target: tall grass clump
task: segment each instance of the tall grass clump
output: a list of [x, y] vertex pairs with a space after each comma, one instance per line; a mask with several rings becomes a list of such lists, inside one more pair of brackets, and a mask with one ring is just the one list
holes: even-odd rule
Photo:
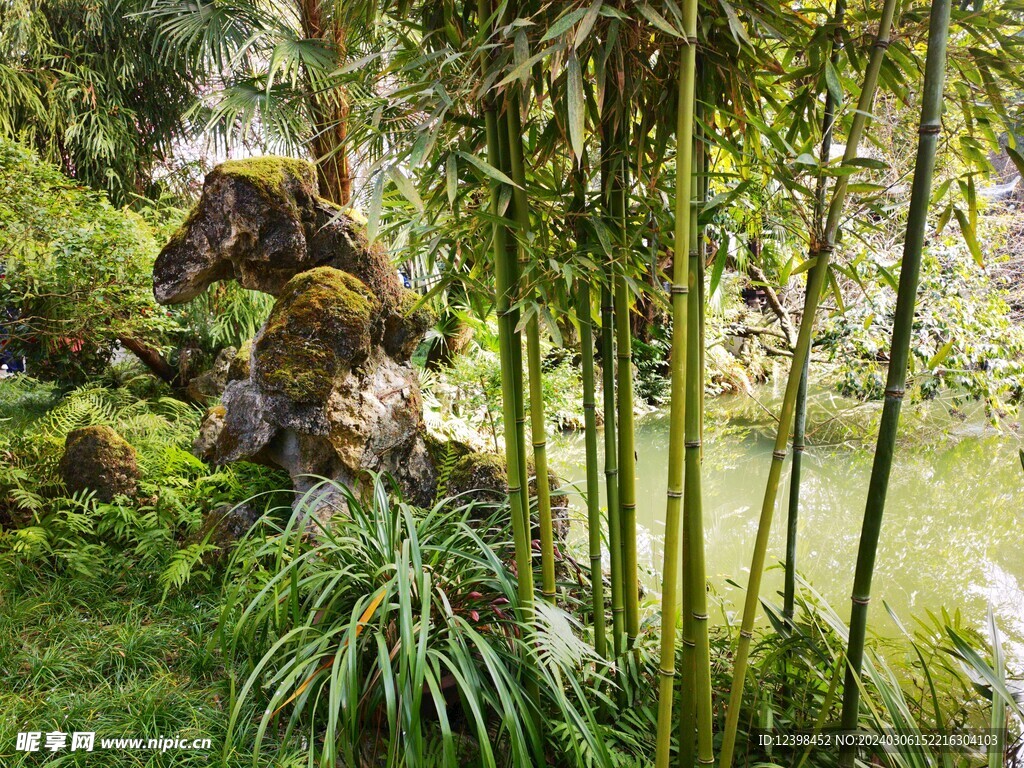
[[[391, 482], [375, 477], [363, 497], [327, 480], [299, 500], [284, 525], [267, 518], [232, 556], [219, 636], [225, 655], [249, 671], [239, 682], [224, 755], [235, 751], [244, 713], [255, 702], [262, 713], [257, 731], [256, 753], [264, 742], [309, 744], [314, 765], [546, 765], [548, 753], [573, 756], [578, 765], [590, 754], [599, 766], [608, 764], [604, 742], [595, 736], [596, 720], [583, 692], [598, 669], [598, 656], [578, 638], [583, 630], [567, 612], [547, 603], [536, 604], [536, 627], [528, 633], [517, 620], [517, 580], [507, 563], [514, 561], [514, 544], [506, 533], [507, 509], [489, 509], [448, 499], [427, 510], [404, 503]], [[338, 503], [332, 515], [314, 507], [327, 491]], [[564, 725], [554, 743], [545, 737], [558, 722]]]

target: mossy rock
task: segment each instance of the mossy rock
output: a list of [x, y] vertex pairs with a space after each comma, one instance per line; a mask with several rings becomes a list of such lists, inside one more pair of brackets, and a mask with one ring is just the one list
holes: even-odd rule
[[436, 314], [426, 305], [419, 305], [422, 297], [416, 292], [402, 288], [395, 313], [389, 316], [385, 324], [383, 345], [390, 356], [402, 363], [409, 360], [424, 337], [426, 332], [436, 321]]
[[363, 283], [352, 275], [330, 267], [321, 267], [294, 276], [284, 288], [254, 346], [253, 363], [255, 378], [262, 390], [270, 394], [281, 394], [296, 403], [321, 403], [328, 397], [339, 374], [344, 370], [354, 368], [367, 357], [371, 342], [371, 320], [378, 307], [376, 298]]
[[59, 465], [60, 474], [69, 493], [77, 493], [89, 490], [94, 491], [99, 501], [110, 502], [117, 495], [132, 496], [136, 494], [140, 473], [135, 449], [114, 430], [107, 426], [98, 425], [75, 429], [68, 434], [65, 443], [65, 450]]
[[287, 199], [293, 197], [296, 181], [306, 191], [309, 198], [315, 197], [317, 189], [317, 177], [315, 168], [309, 161], [278, 156], [265, 156], [238, 160], [229, 160], [218, 165], [212, 173], [243, 180], [253, 185], [272, 198]]
[[251, 358], [253, 347], [253, 340], [250, 339], [243, 342], [238, 349], [236, 353], [229, 363], [227, 377], [228, 382], [248, 379], [251, 372]]
[[475, 452], [468, 452], [457, 459], [451, 469], [447, 479], [446, 496], [453, 496], [465, 494], [464, 498], [483, 503], [501, 503], [505, 498], [507, 491], [507, 474], [504, 457], [494, 454]]

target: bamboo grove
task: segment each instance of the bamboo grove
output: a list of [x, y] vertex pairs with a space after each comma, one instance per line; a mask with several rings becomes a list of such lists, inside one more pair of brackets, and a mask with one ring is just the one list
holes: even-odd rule
[[[801, 456], [804, 449], [808, 382], [819, 307], [846, 273], [843, 232], [852, 217], [885, 210], [892, 201], [863, 181], [879, 170], [870, 154], [875, 104], [880, 93], [920, 106], [921, 134], [909, 207], [882, 424], [866, 504], [860, 553], [850, 568], [853, 608], [843, 703], [843, 727], [856, 728], [868, 600], [905, 380], [919, 264], [930, 216], [942, 205], [959, 208], [954, 184], [933, 195], [932, 170], [943, 129], [943, 74], [975, 84], [976, 100], [956, 106], [958, 124], [981, 134], [1010, 119], [1000, 93], [1023, 88], [1020, 41], [1001, 30], [1020, 27], [1019, 11], [964, 5], [950, 11], [949, 0], [910, 4], [887, 0], [797, 10], [786, 4], [691, 0], [652, 2], [499, 0], [382, 3], [372, 11], [378, 22], [373, 34], [347, 41], [346, 88], [357, 71], [371, 72], [390, 99], [352, 99], [348, 145], [369, 180], [362, 195], [372, 233], [422, 251], [421, 271], [432, 276], [431, 297], [457, 288], [496, 315], [500, 354], [503, 445], [518, 591], [517, 620], [528, 638], [543, 602], [558, 602], [566, 589], [554, 528], [544, 401], [544, 345], [564, 346], [579, 356], [585, 417], [587, 547], [590, 566], [588, 633], [615, 701], [616, 678], [635, 663], [637, 645], [654, 635], [658, 645], [656, 766], [734, 765], [752, 684], [746, 671], [760, 609], [762, 576], [771, 559], [785, 559], [785, 617], [794, 619], [797, 537], [811, 535], [799, 526]], [[719, 230], [721, 216], [758, 185], [796, 211], [806, 255], [786, 275], [804, 287], [803, 309], [786, 356], [788, 370], [742, 609], [731, 627], [718, 626], [709, 618], [703, 506], [702, 460], [715, 446], [704, 441], [705, 311], [723, 268], [739, 258]], [[661, 590], [655, 601], [641, 592], [633, 351], [636, 308], [653, 302], [671, 319], [668, 472]], [[712, 687], [711, 631], [728, 631], [734, 641], [728, 697]], [[792, 445], [786, 551], [769, 552], [770, 534]]]

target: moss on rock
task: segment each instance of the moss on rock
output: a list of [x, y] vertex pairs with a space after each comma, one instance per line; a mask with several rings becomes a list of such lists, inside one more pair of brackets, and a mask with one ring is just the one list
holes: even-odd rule
[[507, 492], [507, 475], [504, 458], [495, 454], [476, 452], [470, 452], [461, 456], [452, 467], [447, 478], [446, 496], [465, 494], [467, 498], [484, 503], [499, 503], [504, 500]]
[[371, 319], [377, 310], [377, 300], [365, 285], [352, 275], [330, 267], [320, 267], [294, 276], [284, 288], [254, 346], [253, 365], [257, 383], [267, 392], [282, 394], [297, 403], [325, 402], [339, 373], [356, 365], [366, 357], [370, 346]]
[[251, 371], [251, 358], [253, 347], [253, 340], [250, 339], [243, 342], [230, 362], [228, 367], [227, 382], [249, 379]]
[[267, 195], [274, 198], [290, 198], [294, 193], [293, 187], [297, 181], [307, 192], [310, 198], [315, 196], [317, 189], [317, 178], [314, 166], [305, 160], [276, 156], [264, 156], [239, 160], [229, 160], [217, 166], [212, 173], [225, 177], [231, 177], [249, 182]]
[[109, 502], [117, 495], [135, 495], [140, 474], [135, 449], [114, 430], [107, 426], [98, 425], [75, 429], [68, 434], [65, 443], [65, 450], [59, 465], [60, 474], [68, 491], [74, 493], [90, 490], [95, 492], [100, 501]]

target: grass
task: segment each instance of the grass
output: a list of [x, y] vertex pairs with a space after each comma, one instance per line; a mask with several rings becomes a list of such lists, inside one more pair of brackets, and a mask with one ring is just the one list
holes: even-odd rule
[[[229, 715], [231, 672], [207, 640], [214, 635], [220, 587], [204, 585], [160, 602], [161, 590], [153, 573], [129, 570], [116, 579], [86, 580], [80, 576], [52, 574], [36, 567], [19, 566], [0, 574], [0, 676], [6, 683], [0, 690], [0, 764], [6, 768], [40, 765], [79, 766], [207, 766], [218, 762]], [[96, 751], [16, 752], [16, 736], [19, 731], [95, 731]], [[99, 738], [211, 738], [211, 750], [164, 752], [99, 750]], [[288, 765], [290, 757], [270, 750], [259, 763], [266, 765]], [[251, 765], [250, 755], [236, 754], [226, 765]]]

